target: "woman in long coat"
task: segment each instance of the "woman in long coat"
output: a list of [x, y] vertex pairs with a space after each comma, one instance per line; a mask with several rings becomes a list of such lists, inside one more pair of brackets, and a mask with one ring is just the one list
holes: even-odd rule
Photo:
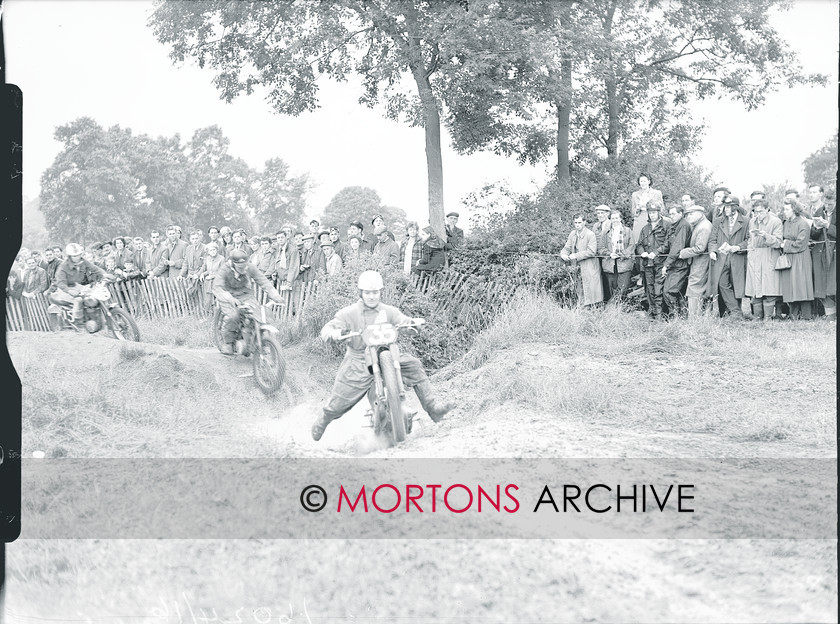
[[783, 301], [789, 304], [791, 320], [801, 318], [807, 320], [811, 319], [814, 294], [812, 270], [812, 261], [808, 244], [810, 240], [810, 223], [802, 216], [802, 206], [797, 200], [786, 200], [784, 204], [784, 215], [782, 251], [791, 259], [791, 268], [780, 271], [780, 282]]
[[632, 193], [631, 200], [632, 215], [634, 220], [632, 229], [634, 240], [639, 240], [641, 231], [647, 223], [648, 219], [646, 209], [648, 202], [654, 202], [664, 208], [664, 203], [661, 191], [656, 189], [651, 188], [653, 182], [651, 176], [646, 173], [642, 173], [637, 177], [637, 182], [640, 188]]
[[581, 213], [574, 216], [574, 229], [570, 234], [560, 255], [563, 260], [571, 263], [579, 268], [579, 272], [576, 277], [576, 285], [579, 304], [587, 306], [603, 302], [603, 291], [601, 279], [601, 268], [597, 253], [598, 246], [595, 234], [586, 227], [586, 221]]
[[749, 240], [747, 250], [747, 270], [744, 291], [745, 296], [751, 298], [753, 316], [759, 319], [772, 320], [776, 315], [775, 305], [777, 298], [781, 295], [780, 272], [774, 269], [779, 256], [783, 237], [783, 225], [780, 219], [769, 212], [768, 201], [761, 199], [753, 202], [753, 216], [749, 224]]

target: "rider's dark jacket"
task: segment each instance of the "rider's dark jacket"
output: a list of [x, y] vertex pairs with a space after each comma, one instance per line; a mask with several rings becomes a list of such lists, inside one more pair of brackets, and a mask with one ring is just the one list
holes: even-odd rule
[[79, 286], [95, 282], [104, 277], [105, 272], [100, 268], [88, 261], [83, 259], [78, 266], [73, 265], [70, 259], [66, 258], [59, 266], [55, 274], [55, 283], [58, 289], [66, 292], [74, 296], [78, 294]]
[[253, 264], [249, 262], [245, 264], [245, 273], [240, 275], [233, 269], [229, 262], [225, 262], [219, 269], [213, 281], [213, 294], [218, 298], [223, 291], [228, 293], [238, 300], [254, 297], [253, 282], [257, 283], [268, 295], [273, 301], [282, 302], [281, 296], [264, 274]]

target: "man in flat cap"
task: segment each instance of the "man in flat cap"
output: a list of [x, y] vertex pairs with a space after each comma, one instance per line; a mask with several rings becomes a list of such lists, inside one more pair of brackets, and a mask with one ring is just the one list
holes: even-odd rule
[[382, 256], [386, 265], [396, 267], [399, 262], [399, 247], [390, 237], [388, 229], [382, 224], [375, 228], [374, 233], [378, 240], [373, 251], [374, 255]]
[[688, 246], [679, 251], [679, 258], [690, 261], [690, 265], [685, 295], [688, 302], [688, 317], [698, 316], [702, 311], [704, 301], [707, 295], [710, 267], [710, 261], [707, 252], [709, 239], [713, 225], [706, 219], [703, 207], [693, 205], [686, 210], [684, 218], [692, 228]]
[[455, 249], [460, 246], [464, 238], [464, 233], [462, 229], [457, 226], [459, 218], [459, 212], [452, 211], [446, 214], [446, 221], [445, 226], [447, 238], [447, 250]]

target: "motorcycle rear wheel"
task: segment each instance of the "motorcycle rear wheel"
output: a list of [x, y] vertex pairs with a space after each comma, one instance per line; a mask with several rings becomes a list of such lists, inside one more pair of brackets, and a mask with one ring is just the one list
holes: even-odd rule
[[139, 329], [134, 319], [127, 313], [119, 308], [112, 308], [110, 312], [114, 326], [110, 329], [117, 340], [140, 342], [140, 334]]
[[262, 343], [262, 350], [255, 351], [252, 355], [252, 361], [254, 376], [257, 384], [265, 395], [271, 396], [281, 388], [285, 377], [286, 364], [279, 341], [274, 336], [264, 331], [261, 337]]
[[393, 360], [393, 356], [390, 351], [382, 351], [379, 356], [380, 369], [385, 387], [387, 402], [387, 410], [390, 421], [391, 436], [394, 442], [398, 444], [405, 440], [406, 434], [406, 423], [404, 406], [399, 391], [399, 386]]

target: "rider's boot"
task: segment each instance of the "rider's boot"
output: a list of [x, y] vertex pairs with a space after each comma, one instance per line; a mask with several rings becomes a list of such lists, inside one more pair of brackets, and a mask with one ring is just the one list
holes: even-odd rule
[[311, 431], [312, 437], [315, 441], [319, 441], [323, 435], [328, 425], [333, 419], [324, 412], [322, 412], [321, 416], [313, 423]]
[[221, 344], [221, 350], [222, 354], [229, 355], [234, 355], [234, 350], [235, 344], [226, 342]]
[[415, 392], [423, 408], [429, 415], [434, 422], [439, 422], [449, 411], [455, 407], [454, 403], [450, 401], [443, 401], [437, 396], [431, 384], [427, 379], [414, 386]]

